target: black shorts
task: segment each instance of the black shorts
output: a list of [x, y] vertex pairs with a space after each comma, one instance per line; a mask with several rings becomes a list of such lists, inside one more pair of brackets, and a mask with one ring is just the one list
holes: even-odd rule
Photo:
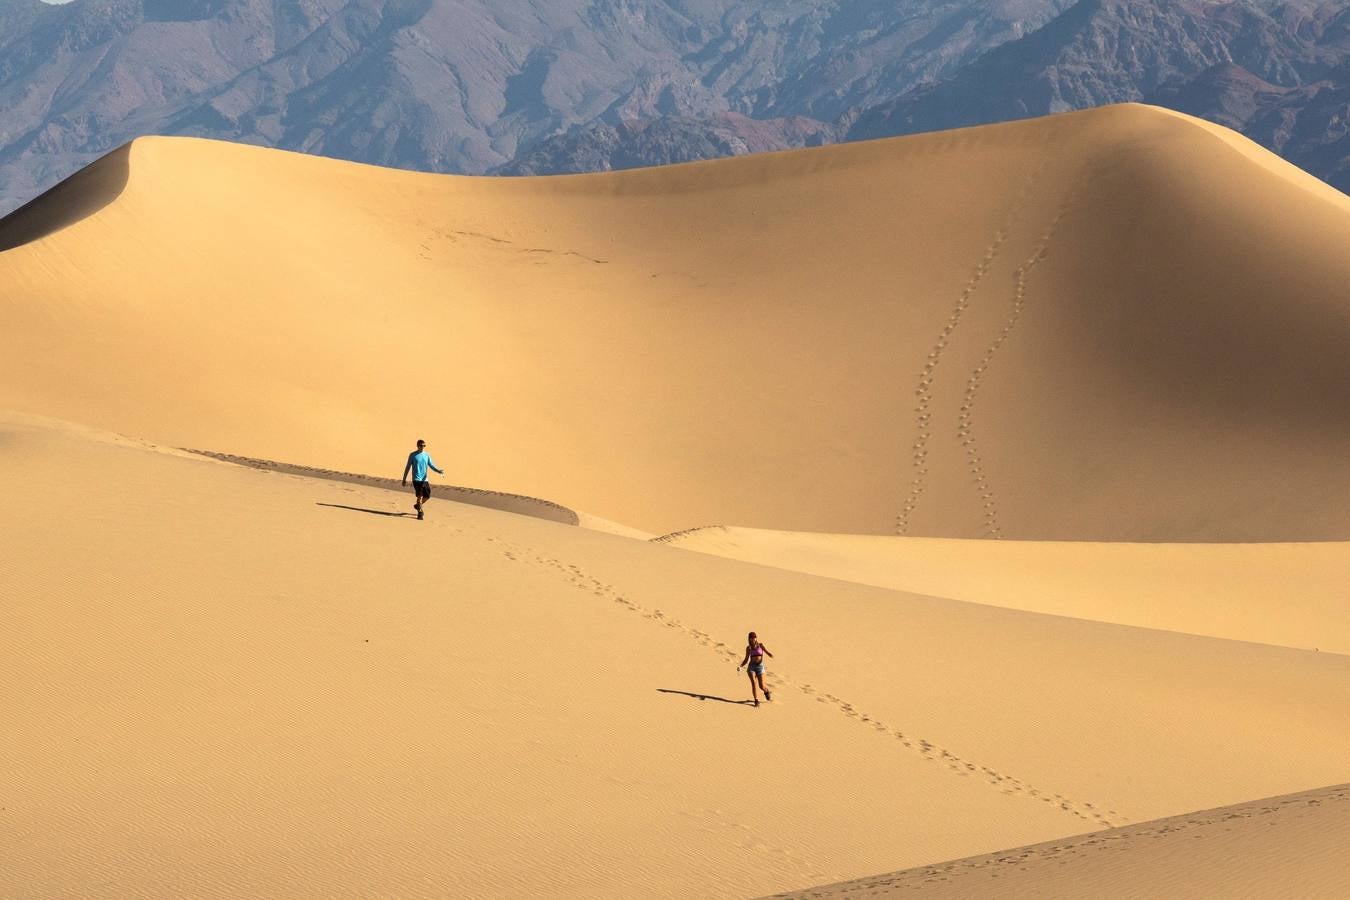
[[429, 499], [431, 496], [431, 487], [428, 481], [419, 481], [415, 480], [412, 482], [416, 496], [420, 499]]

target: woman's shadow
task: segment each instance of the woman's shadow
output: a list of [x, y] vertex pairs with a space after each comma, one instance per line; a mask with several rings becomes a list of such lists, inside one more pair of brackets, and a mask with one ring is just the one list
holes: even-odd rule
[[360, 512], [389, 517], [410, 517], [414, 514], [403, 512], [398, 512], [357, 507], [331, 503], [316, 502], [316, 505], [320, 506]]
[[714, 695], [702, 694], [670, 689], [656, 689], [662, 693], [680, 695], [696, 699], [702, 701], [709, 700], [737, 705], [753, 705], [753, 701], [749, 700], [734, 700]]

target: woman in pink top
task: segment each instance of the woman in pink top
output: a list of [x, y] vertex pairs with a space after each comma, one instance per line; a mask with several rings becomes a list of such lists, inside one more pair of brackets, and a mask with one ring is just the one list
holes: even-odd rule
[[742, 661], [737, 668], [738, 673], [742, 667], [747, 667], [747, 673], [750, 680], [754, 705], [759, 706], [758, 694], [756, 690], [756, 680], [758, 680], [758, 690], [763, 691], [766, 701], [771, 701], [771, 692], [764, 686], [763, 675], [764, 669], [763, 658], [766, 654], [772, 659], [773, 655], [763, 643], [759, 641], [755, 632], [749, 632], [748, 637], [748, 644]]

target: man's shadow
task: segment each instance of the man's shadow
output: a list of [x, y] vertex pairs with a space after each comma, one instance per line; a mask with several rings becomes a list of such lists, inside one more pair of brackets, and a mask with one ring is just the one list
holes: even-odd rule
[[702, 701], [709, 700], [737, 705], [745, 705], [749, 706], [753, 705], [753, 701], [749, 700], [733, 700], [719, 696], [668, 689], [656, 689], [662, 693], [679, 695], [688, 697]]
[[318, 502], [315, 505], [326, 507], [348, 510], [389, 517], [410, 517], [414, 514], [403, 512], [397, 512], [355, 507], [338, 504]]

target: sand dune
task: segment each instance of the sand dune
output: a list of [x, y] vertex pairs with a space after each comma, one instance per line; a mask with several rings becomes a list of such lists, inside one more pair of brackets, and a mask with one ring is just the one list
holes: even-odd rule
[[[1129, 889], [1178, 896], [1297, 885], [1332, 896], [1350, 894], [1337, 858], [1313, 853], [1344, 840], [1343, 790], [1288, 796], [1345, 782], [1350, 678], [1346, 607], [1350, 361], [1350, 201], [1223, 129], [1134, 104], [988, 128], [608, 175], [516, 180], [428, 176], [190, 139], [140, 139], [0, 222], [0, 709], [0, 896], [751, 896], [817, 885], [940, 894], [1006, 886], [1011, 896]], [[395, 480], [417, 436], [449, 473], [421, 522]], [[750, 628], [770, 645], [772, 702], [755, 709], [735, 664]]]
[[1092, 620], [1339, 653], [1350, 653], [1350, 612], [1345, 585], [1350, 582], [1350, 544], [1338, 542], [1295, 544], [1149, 544], [1025, 542], [814, 534], [713, 526], [657, 538], [666, 545], [812, 574], [917, 593]]
[[[0, 641], [0, 696], [9, 722], [0, 739], [5, 894], [286, 894], [744, 896], [865, 876], [1335, 782], [1349, 737], [1350, 657], [1101, 624], [905, 594], [702, 555], [481, 507], [434, 500], [426, 523], [405, 515], [406, 495], [368, 486], [259, 470], [32, 420], [9, 419], [0, 441], [7, 627]], [[732, 670], [746, 628], [759, 627], [773, 651], [774, 703], [749, 709], [744, 679]]]
[[1183, 815], [1086, 836], [782, 895], [786, 898], [842, 898], [898, 896], [928, 898], [965, 898], [990, 895], [1005, 898], [1156, 897], [1185, 898], [1241, 897], [1250, 898], [1343, 898], [1350, 886], [1329, 862], [1341, 856], [1350, 836], [1350, 789], [1345, 785]]
[[425, 435], [461, 485], [541, 497], [658, 534], [706, 522], [813, 531], [1027, 539], [1249, 541], [1350, 538], [1348, 513], [1324, 499], [1350, 489], [1350, 429], [1338, 411], [1350, 385], [1344, 345], [1350, 333], [1350, 200], [1233, 135], [1154, 108], [1128, 105], [1000, 126], [643, 171], [525, 180], [427, 176], [191, 139], [147, 139], [0, 224], [0, 260], [0, 405], [146, 436], [159, 442], [385, 476], [401, 462], [390, 450]]
[[106, 155], [0, 221], [0, 251], [10, 250], [53, 234], [94, 214], [117, 199], [126, 188], [130, 175], [131, 144], [128, 144]]
[[[593, 515], [568, 509], [551, 501], [494, 491], [437, 483], [430, 486], [433, 497], [573, 525], [639, 539], [653, 539], [652, 535]], [[238, 456], [214, 451], [194, 450], [189, 451], [206, 457], [262, 470], [342, 482], [380, 487], [389, 490], [400, 490], [406, 495], [409, 488], [399, 479], [378, 477]]]

